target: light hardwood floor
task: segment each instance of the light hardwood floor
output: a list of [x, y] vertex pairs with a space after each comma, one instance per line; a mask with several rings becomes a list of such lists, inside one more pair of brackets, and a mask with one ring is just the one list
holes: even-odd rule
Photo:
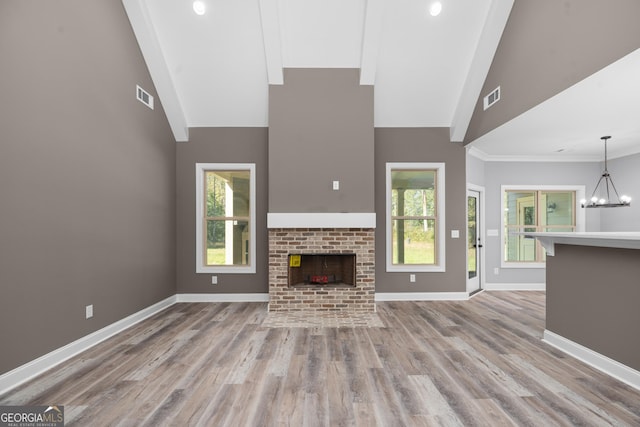
[[386, 327], [354, 328], [271, 328], [262, 325], [267, 315], [266, 303], [177, 304], [59, 366], [40, 377], [0, 397], [0, 404], [64, 404], [67, 425], [91, 426], [110, 425], [135, 426], [192, 425], [215, 426], [403, 426], [424, 425], [481, 426], [640, 425], [640, 392], [550, 347], [541, 341], [544, 324], [544, 292], [484, 292], [465, 302], [386, 302], [377, 304], [379, 318]]

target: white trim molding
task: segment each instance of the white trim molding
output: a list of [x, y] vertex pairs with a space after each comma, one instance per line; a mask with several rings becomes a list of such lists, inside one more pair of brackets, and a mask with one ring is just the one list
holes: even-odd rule
[[[467, 203], [465, 204], [466, 210], [466, 218], [468, 218], [468, 204], [469, 192], [473, 191], [477, 192], [479, 196], [476, 219], [477, 235], [476, 237], [480, 240], [482, 247], [478, 248], [478, 255], [479, 265], [475, 268], [480, 270], [479, 281], [479, 289], [482, 290], [486, 281], [486, 270], [485, 272], [486, 258], [484, 248], [486, 245], [485, 220], [485, 187], [469, 183], [467, 183]], [[470, 289], [470, 280], [467, 278], [466, 287], [468, 293], [478, 292], [476, 289]], [[467, 276], [468, 278], [469, 255], [469, 251], [465, 251], [466, 253]], [[468, 242], [469, 236], [469, 232], [468, 221], [467, 219], [466, 236]]]
[[[446, 200], [445, 189], [446, 171], [444, 162], [387, 162], [386, 167], [385, 214], [386, 218], [385, 245], [385, 266], [387, 272], [446, 272]], [[436, 234], [435, 239], [435, 264], [393, 264], [393, 248], [392, 206], [392, 172], [400, 170], [425, 171], [435, 171], [435, 204], [436, 208], [435, 221]]]
[[388, 293], [376, 293], [375, 298], [375, 302], [382, 301], [465, 301], [469, 299], [469, 294], [466, 292], [396, 292]]
[[546, 291], [546, 283], [544, 282], [542, 283], [485, 283], [483, 288], [488, 291]]
[[610, 358], [572, 341], [546, 329], [543, 334], [543, 341], [552, 346], [601, 371], [639, 390], [640, 390], [640, 372]]
[[269, 298], [269, 293], [230, 293], [212, 294], [208, 293], [200, 294], [186, 293], [188, 294], [176, 294], [176, 302], [179, 303], [224, 302], [268, 302]]
[[109, 325], [27, 363], [0, 376], [0, 395], [5, 393], [84, 351], [118, 334], [140, 322], [177, 303], [218, 302], [268, 302], [268, 293], [247, 293], [243, 294], [176, 294]]
[[527, 163], [542, 162], [546, 163], [555, 162], [600, 162], [602, 158], [592, 155], [586, 155], [568, 154], [558, 155], [558, 153], [547, 155], [503, 155], [489, 154], [475, 146], [474, 143], [479, 140], [476, 140], [467, 145], [468, 154], [486, 162], [508, 162], [512, 163], [517, 162]]
[[[254, 163], [195, 163], [196, 191], [196, 242], [195, 246], [196, 256], [196, 264], [195, 269], [196, 273], [218, 273], [239, 274], [248, 273], [252, 274], [256, 273], [256, 167]], [[205, 199], [205, 174], [209, 171], [249, 171], [249, 179], [249, 263], [245, 265], [206, 265], [205, 245], [206, 235], [206, 228], [204, 219], [206, 202]]]
[[[575, 220], [575, 230], [573, 233], [585, 231], [586, 223], [586, 216], [585, 209], [581, 209], [579, 201], [585, 197], [585, 185], [548, 185], [544, 184], [538, 185], [532, 185], [528, 184], [524, 185], [502, 184], [500, 192], [500, 212], [504, 213], [507, 208], [505, 204], [505, 193], [508, 191], [524, 191], [537, 192], [552, 191], [575, 192], [575, 204], [573, 208]], [[542, 269], [546, 268], [546, 262], [528, 262], [506, 261], [505, 256], [506, 239], [505, 230], [506, 226], [505, 221], [505, 215], [500, 215], [500, 221], [501, 244], [500, 246], [501, 268], [506, 269]], [[514, 233], [518, 235], [523, 233]], [[523, 226], [520, 228], [527, 228]]]
[[176, 294], [155, 304], [137, 312], [129, 316], [57, 349], [19, 367], [0, 376], [0, 395], [48, 370], [53, 368], [61, 363], [140, 322], [153, 315], [175, 304], [176, 300]]

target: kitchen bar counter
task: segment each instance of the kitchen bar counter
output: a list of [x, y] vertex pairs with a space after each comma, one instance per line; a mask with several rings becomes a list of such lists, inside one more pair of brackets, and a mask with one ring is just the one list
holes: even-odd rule
[[640, 232], [544, 232], [533, 232], [529, 233], [518, 233], [529, 237], [533, 237], [537, 238], [545, 249], [548, 255], [553, 256], [555, 252], [554, 248], [555, 244], [561, 244], [615, 248], [640, 249]]
[[640, 389], [640, 278], [640, 233], [596, 233], [584, 232], [580, 233], [521, 233], [528, 237], [535, 237], [541, 242], [547, 251], [546, 270], [546, 325], [543, 339], [549, 343], [633, 386]]

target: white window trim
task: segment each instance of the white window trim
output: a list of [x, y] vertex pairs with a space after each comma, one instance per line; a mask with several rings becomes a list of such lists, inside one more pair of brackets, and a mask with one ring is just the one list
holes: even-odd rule
[[[405, 162], [400, 163], [386, 163], [386, 209], [385, 213], [386, 217], [386, 272], [446, 272], [445, 245], [446, 228], [445, 221], [446, 217], [445, 208], [445, 163], [421, 162], [417, 163]], [[436, 170], [437, 176], [436, 200], [437, 206], [437, 218], [436, 222], [437, 234], [437, 255], [438, 264], [432, 265], [394, 265], [392, 261], [392, 231], [391, 208], [391, 196], [392, 192], [391, 173], [392, 170], [403, 170], [401, 169], [414, 170], [420, 170], [425, 169]]]
[[[196, 263], [196, 273], [224, 273], [235, 274], [256, 273], [256, 201], [255, 164], [227, 163], [196, 163]], [[205, 171], [210, 170], [224, 170], [228, 171], [235, 170], [250, 170], [250, 205], [249, 234], [250, 232], [249, 264], [241, 266], [209, 266], [205, 265], [203, 240], [204, 241], [203, 217], [205, 200], [203, 200]]]
[[520, 190], [529, 191], [575, 191], [576, 195], [574, 208], [576, 220], [576, 232], [581, 232], [585, 231], [586, 218], [585, 209], [581, 208], [579, 201], [585, 197], [585, 185], [502, 185], [500, 195], [500, 222], [501, 226], [500, 230], [501, 240], [500, 250], [501, 268], [512, 268], [519, 269], [528, 268], [535, 269], [546, 268], [546, 262], [509, 262], [505, 261], [505, 240], [506, 242], [504, 213], [505, 209], [504, 200], [504, 195], [506, 191]]

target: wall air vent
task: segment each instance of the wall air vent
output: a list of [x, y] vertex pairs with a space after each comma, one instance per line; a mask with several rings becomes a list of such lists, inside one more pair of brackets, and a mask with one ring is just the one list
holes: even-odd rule
[[153, 96], [139, 86], [137, 84], [136, 89], [136, 98], [151, 109], [154, 109], [154, 100]]
[[486, 110], [487, 109], [500, 100], [500, 86], [499, 86], [491, 92], [486, 96], [484, 98], [484, 110]]

